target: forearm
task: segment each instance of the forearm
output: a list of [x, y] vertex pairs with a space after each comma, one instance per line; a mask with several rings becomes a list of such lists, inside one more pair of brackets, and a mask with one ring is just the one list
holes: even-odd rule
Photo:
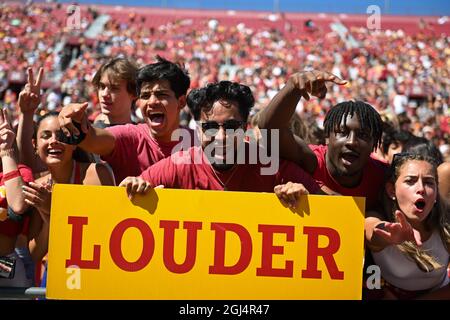
[[390, 243], [374, 232], [375, 227], [385, 222], [377, 218], [371, 217], [367, 217], [365, 220], [365, 238], [367, 246], [371, 251], [376, 252], [382, 251], [385, 248], [393, 244]]
[[24, 184], [23, 180], [18, 169], [14, 154], [3, 155], [1, 159], [3, 168], [3, 175], [14, 172], [18, 172], [17, 176], [16, 176], [3, 182], [6, 190], [6, 197], [8, 205], [16, 214], [21, 214], [27, 210], [28, 206], [25, 202], [25, 198], [21, 188]]
[[43, 221], [41, 229], [38, 235], [30, 241], [29, 245], [29, 249], [33, 260], [35, 263], [40, 262], [47, 253], [48, 252], [49, 232], [49, 223]]
[[22, 113], [22, 111], [19, 115], [19, 119], [17, 135], [16, 140], [18, 148], [18, 159], [19, 163], [25, 164], [29, 167], [34, 171], [36, 169], [35, 160], [36, 159], [34, 149], [32, 142], [34, 127], [33, 117], [34, 113], [30, 112]]
[[96, 128], [90, 125], [89, 131], [86, 135], [85, 139], [79, 144], [79, 147], [88, 152], [100, 155], [101, 156], [105, 156], [109, 155], [113, 152], [115, 145], [115, 138], [113, 134], [108, 131], [104, 129]]
[[270, 129], [275, 129], [288, 128], [291, 118], [295, 111], [297, 105], [301, 97], [301, 93], [299, 89], [295, 87], [293, 83], [291, 77], [285, 85], [282, 90], [280, 90], [270, 102], [268, 106], [261, 111], [260, 117], [257, 125], [261, 128]]

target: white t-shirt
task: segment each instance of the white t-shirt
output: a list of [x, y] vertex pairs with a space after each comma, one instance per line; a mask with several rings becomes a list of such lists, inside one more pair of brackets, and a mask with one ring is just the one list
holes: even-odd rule
[[437, 289], [449, 283], [447, 271], [447, 267], [449, 263], [449, 254], [440, 237], [439, 233], [436, 229], [429, 239], [422, 244], [422, 249], [431, 253], [434, 257], [443, 267], [439, 269], [436, 269], [431, 272], [423, 272], [409, 256], [401, 251], [395, 244], [387, 247], [381, 251], [372, 253], [375, 263], [381, 268], [381, 276], [389, 283], [401, 289], [412, 291], [432, 289]]

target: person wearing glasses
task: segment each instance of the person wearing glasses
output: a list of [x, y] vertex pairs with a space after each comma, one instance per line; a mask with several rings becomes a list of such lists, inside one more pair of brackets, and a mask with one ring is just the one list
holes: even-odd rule
[[[297, 182], [300, 194], [317, 193], [321, 190], [312, 177], [294, 163], [287, 161], [280, 161], [278, 170], [271, 174], [264, 174], [262, 169], [266, 166], [259, 161], [251, 161], [250, 146], [242, 133], [246, 128], [249, 113], [254, 104], [254, 99], [249, 87], [238, 83], [227, 81], [207, 85], [203, 99], [187, 99], [195, 102], [191, 107], [200, 109], [192, 114], [198, 117], [201, 146], [195, 146], [185, 151], [181, 151], [157, 163], [143, 172], [140, 177], [129, 177], [121, 182], [120, 186], [125, 186], [130, 197], [135, 193], [145, 193], [149, 187], [155, 187], [159, 185], [169, 188], [263, 192], [274, 192], [274, 187], [278, 185]], [[198, 95], [195, 90], [192, 95]]]
[[381, 293], [381, 299], [450, 299], [450, 288], [447, 270], [450, 260], [450, 227], [448, 219], [448, 208], [441, 201], [438, 191], [438, 184], [437, 165], [434, 159], [429, 156], [411, 153], [399, 153], [394, 156], [385, 189], [380, 206], [377, 210], [367, 212], [365, 222], [365, 230], [366, 244], [372, 254], [375, 264], [379, 266], [384, 283]]
[[77, 144], [85, 151], [100, 155], [102, 159], [111, 165], [117, 182], [121, 181], [128, 176], [136, 176], [153, 164], [171, 154], [172, 150], [180, 141], [172, 141], [172, 134], [179, 126], [179, 113], [186, 103], [186, 94], [190, 84], [190, 79], [186, 71], [178, 65], [158, 56], [157, 61], [139, 69], [136, 76], [136, 83], [138, 95], [137, 105], [141, 110], [145, 123], [136, 125], [132, 124], [119, 125], [103, 129], [94, 127], [88, 122], [85, 110], [88, 104], [71, 104], [63, 108], [59, 115], [60, 126], [66, 136], [72, 137], [73, 143]]
[[325, 98], [327, 91], [326, 83], [342, 85], [348, 83], [336, 76], [327, 72], [313, 70], [293, 74], [281, 91], [274, 97], [266, 108], [261, 111], [258, 124], [260, 129], [278, 129], [280, 133], [280, 157], [295, 162], [314, 177], [322, 188], [326, 187], [331, 193], [349, 196], [358, 196], [366, 198], [366, 209], [374, 206], [377, 202], [378, 194], [384, 183], [384, 173], [387, 168], [386, 164], [372, 157], [371, 153], [380, 145], [382, 133], [382, 120], [377, 111], [370, 105], [361, 101], [344, 101], [330, 108], [325, 117], [324, 127], [328, 145], [308, 145], [303, 139], [294, 136], [289, 127], [289, 123], [299, 101], [302, 97], [309, 101], [311, 95], [320, 98]]

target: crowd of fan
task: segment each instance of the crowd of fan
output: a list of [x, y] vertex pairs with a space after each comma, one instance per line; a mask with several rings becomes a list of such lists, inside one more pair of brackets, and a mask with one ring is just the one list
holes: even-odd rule
[[[0, 103], [4, 110], [0, 113], [2, 170], [1, 180], [8, 183], [7, 198], [4, 202], [3, 219], [22, 214], [30, 205], [37, 209], [42, 221], [32, 252], [33, 259], [40, 261], [45, 253], [50, 211], [51, 187], [54, 183], [126, 186], [128, 192], [159, 185], [187, 189], [274, 192], [283, 200], [292, 200], [293, 191], [300, 194], [317, 193], [366, 196], [368, 209], [376, 205], [389, 162], [400, 172], [402, 161], [421, 165], [416, 170], [433, 167], [434, 186], [438, 181], [442, 199], [448, 201], [448, 162], [450, 156], [449, 135], [449, 81], [450, 51], [447, 36], [428, 33], [409, 35], [402, 31], [371, 31], [361, 28], [351, 28], [346, 38], [323, 28], [307, 27], [300, 29], [288, 23], [281, 29], [247, 26], [243, 23], [229, 27], [215, 19], [170, 21], [157, 27], [144, 28], [145, 17], [134, 14], [110, 19], [95, 40], [83, 37], [82, 33], [100, 13], [83, 7], [80, 30], [71, 30], [67, 25], [65, 10], [57, 5], [29, 5], [0, 6]], [[279, 141], [281, 159], [292, 161], [281, 164], [280, 177], [288, 177], [296, 183], [282, 184], [271, 176], [262, 177], [257, 171], [258, 166], [217, 167], [213, 177], [207, 164], [204, 172], [178, 186], [165, 178], [174, 172], [190, 177], [190, 166], [172, 168], [172, 133], [178, 126], [178, 111], [188, 102], [179, 122], [186, 125], [202, 120], [202, 149], [221, 137], [220, 128], [234, 130], [247, 125], [264, 129], [279, 129], [283, 133]], [[96, 164], [75, 158], [76, 143], [85, 151], [99, 156]], [[16, 137], [7, 120], [17, 127], [18, 160], [30, 168], [16, 165], [13, 145]], [[333, 161], [340, 158], [352, 168], [370, 161], [353, 172], [340, 170]], [[422, 201], [443, 216], [448, 211], [440, 210], [440, 202], [430, 197]], [[77, 130], [75, 123], [80, 125], [84, 134], [56, 135], [63, 126], [66, 131]], [[395, 161], [394, 153], [415, 151], [410, 158], [401, 153]], [[368, 214], [368, 219], [375, 221], [371, 227], [380, 229], [378, 220]], [[128, 114], [113, 113], [115, 103]], [[359, 145], [353, 150], [341, 149], [343, 145]], [[189, 152], [204, 152], [197, 146], [192, 146]], [[132, 117], [128, 113], [132, 104], [137, 104]], [[33, 121], [43, 115], [37, 123], [34, 137]], [[450, 239], [450, 234], [445, 224], [445, 239]], [[217, 129], [211, 139], [208, 129]], [[437, 187], [429, 192], [437, 198]], [[375, 240], [374, 250], [380, 248]]]
[[[123, 55], [134, 58], [140, 66], [150, 63], [156, 54], [161, 54], [171, 60], [184, 64], [190, 74], [193, 89], [220, 80], [231, 80], [248, 85], [254, 93], [257, 109], [263, 108], [286, 81], [288, 76], [299, 70], [318, 69], [327, 70], [348, 81], [348, 85], [326, 99], [300, 102], [297, 109], [302, 118], [314, 125], [321, 127], [325, 113], [334, 104], [352, 98], [367, 101], [388, 119], [417, 135], [433, 139], [435, 143], [447, 157], [450, 152], [448, 143], [449, 127], [449, 101], [450, 83], [449, 79], [450, 55], [449, 39], [447, 35], [419, 34], [409, 35], [400, 30], [373, 31], [363, 28], [350, 28], [348, 36], [357, 40], [361, 46], [353, 48], [334, 32], [323, 30], [300, 31], [292, 26], [279, 30], [266, 28], [252, 29], [242, 23], [232, 27], [224, 27], [218, 20], [204, 19], [193, 24], [175, 20], [155, 28], [141, 28], [145, 17], [132, 14], [122, 21], [110, 20], [95, 41], [84, 41], [81, 37], [78, 55], [71, 60], [57, 85], [49, 85], [46, 90], [41, 108], [44, 112], [57, 109], [66, 103], [89, 101], [94, 115], [99, 111], [95, 90], [89, 83], [98, 66], [111, 56]], [[54, 71], [60, 67], [65, 50], [55, 50], [58, 43], [80, 35], [99, 13], [95, 11], [83, 9], [81, 16], [81, 29], [73, 31], [66, 28], [64, 10], [51, 5], [43, 6], [29, 4], [27, 7], [2, 5], [0, 19], [1, 30], [0, 35], [0, 103], [9, 107], [15, 117], [17, 94], [8, 87], [8, 74], [14, 71], [25, 71], [27, 66], [43, 66], [45, 70]]]

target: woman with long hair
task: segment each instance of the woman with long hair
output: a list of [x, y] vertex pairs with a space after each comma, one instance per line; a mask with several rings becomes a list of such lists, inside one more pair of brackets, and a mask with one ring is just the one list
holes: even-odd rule
[[425, 155], [409, 153], [401, 153], [394, 156], [384, 194], [381, 208], [376, 211], [371, 211], [366, 214], [365, 227], [365, 233], [367, 246], [370, 250], [374, 261], [380, 268], [383, 285], [383, 299], [411, 299], [439, 298], [450, 299], [450, 289], [447, 268], [449, 264], [450, 240], [450, 227], [448, 223], [448, 207], [439, 199], [437, 165], [434, 159]]
[[40, 118], [37, 124], [37, 131], [33, 143], [35, 147], [35, 151], [48, 169], [48, 173], [23, 188], [26, 203], [36, 208], [39, 213], [40, 219], [33, 219], [32, 228], [38, 230], [38, 235], [30, 241], [30, 252], [35, 262], [40, 262], [47, 252], [48, 248], [49, 227], [51, 200], [52, 186], [57, 183], [68, 184], [91, 185], [115, 185], [114, 179], [110, 171], [104, 163], [89, 163], [87, 155], [84, 160], [80, 155], [81, 151], [74, 145], [66, 144], [59, 141], [62, 133], [59, 125], [57, 112], [50, 112]]

